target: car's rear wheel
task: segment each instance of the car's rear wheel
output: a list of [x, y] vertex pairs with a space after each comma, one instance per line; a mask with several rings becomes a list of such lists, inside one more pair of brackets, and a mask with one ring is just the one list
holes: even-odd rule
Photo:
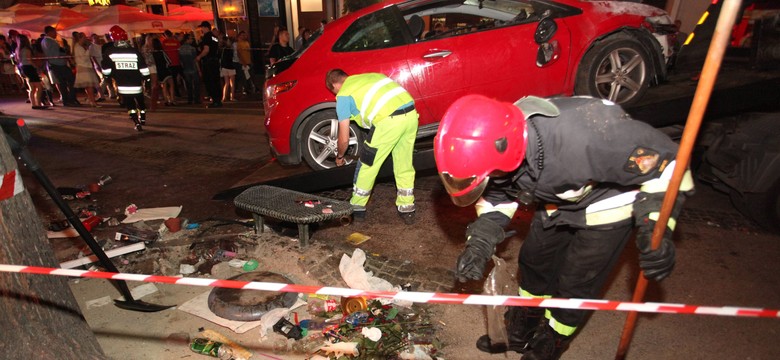
[[[301, 148], [304, 161], [315, 171], [320, 170], [328, 169], [336, 166], [335, 161], [337, 148], [338, 132], [338, 120], [334, 110], [327, 110], [316, 113], [308, 118], [304, 124], [304, 128], [301, 140], [302, 141]], [[358, 154], [363, 141], [363, 132], [354, 123], [350, 123], [350, 135], [348, 148], [345, 154], [348, 165]]]
[[588, 95], [609, 100], [613, 102], [624, 106], [633, 104], [641, 98], [647, 90], [652, 77], [652, 70], [649, 56], [641, 45], [635, 40], [623, 35], [618, 35], [601, 40], [584, 56], [579, 68], [574, 92], [579, 95]]

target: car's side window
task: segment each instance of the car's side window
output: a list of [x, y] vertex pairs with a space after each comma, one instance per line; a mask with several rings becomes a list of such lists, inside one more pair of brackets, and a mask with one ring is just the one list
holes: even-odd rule
[[470, 33], [497, 27], [497, 20], [491, 18], [468, 14], [448, 13], [440, 13], [430, 17], [429, 24], [431, 24], [430, 29], [424, 32], [423, 40], [438, 38], [442, 38]]
[[405, 32], [402, 26], [408, 26], [402, 20], [403, 18], [398, 15], [397, 8], [393, 7], [388, 8], [369, 14], [355, 21], [342, 35], [333, 46], [332, 51], [337, 52], [348, 52], [383, 49], [398, 46], [405, 45], [407, 41], [404, 36]]

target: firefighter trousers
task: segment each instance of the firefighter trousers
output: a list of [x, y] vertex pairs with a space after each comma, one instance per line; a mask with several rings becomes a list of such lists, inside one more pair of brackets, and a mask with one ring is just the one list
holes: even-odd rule
[[[565, 225], [544, 228], [542, 218], [543, 208], [536, 211], [527, 236], [522, 245], [519, 256], [519, 261], [521, 274], [520, 291], [521, 296], [594, 299], [600, 297], [603, 286], [632, 233], [633, 225], [629, 222], [623, 222], [607, 229], [580, 229]], [[559, 309], [547, 309], [545, 315], [553, 329], [561, 335], [572, 335], [587, 313], [587, 310]]]
[[350, 202], [356, 210], [364, 210], [379, 171], [386, 158], [392, 153], [393, 169], [397, 190], [396, 205], [399, 212], [410, 212], [415, 210], [413, 192], [415, 176], [415, 170], [412, 163], [414, 146], [418, 125], [418, 114], [415, 109], [405, 114], [389, 117], [376, 122], [370, 131], [361, 151], [360, 160], [357, 165], [353, 183], [354, 191]]

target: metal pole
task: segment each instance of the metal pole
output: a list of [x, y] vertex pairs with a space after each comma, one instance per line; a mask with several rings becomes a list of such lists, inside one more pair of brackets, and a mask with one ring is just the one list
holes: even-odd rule
[[[656, 222], [652, 236], [652, 248], [655, 249], [659, 246], [676, 199], [683, 176], [688, 166], [691, 152], [701, 124], [725, 51], [730, 39], [731, 30], [734, 25], [742, 0], [725, 0], [715, 29], [714, 34], [701, 74], [684, 130], [676, 158], [676, 164], [673, 175], [663, 201], [658, 221]], [[625, 359], [635, 326], [638, 312], [629, 312], [624, 327], [619, 346], [615, 358], [619, 360]], [[644, 297], [648, 282], [641, 273], [632, 298], [632, 302], [641, 302]]]

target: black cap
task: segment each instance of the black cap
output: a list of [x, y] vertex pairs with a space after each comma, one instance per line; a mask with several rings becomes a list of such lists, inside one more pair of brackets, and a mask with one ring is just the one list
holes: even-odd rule
[[211, 29], [211, 26], [209, 22], [207, 21], [203, 21], [200, 25], [199, 27], [205, 27], [209, 29]]

